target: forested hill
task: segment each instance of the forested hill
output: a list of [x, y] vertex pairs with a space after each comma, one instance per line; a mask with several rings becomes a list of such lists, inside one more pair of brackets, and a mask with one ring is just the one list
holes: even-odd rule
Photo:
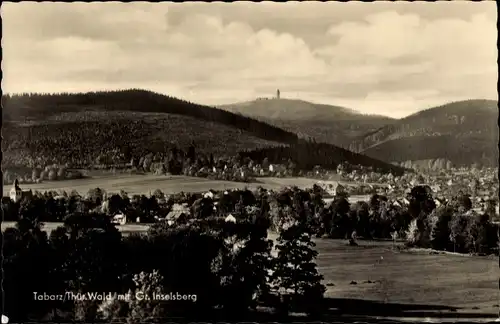
[[409, 116], [366, 135], [353, 142], [350, 147], [351, 151], [359, 152], [366, 155], [389, 162], [426, 161], [445, 160], [456, 166], [469, 165], [475, 163], [485, 165], [498, 165], [498, 102], [493, 100], [469, 100], [465, 101], [455, 102], [425, 110]]
[[297, 142], [297, 135], [260, 121], [223, 110], [194, 103], [144, 90], [133, 89], [129, 90], [102, 92], [93, 92], [73, 94], [68, 93], [56, 94], [38, 94], [6, 95], [2, 97], [3, 117], [4, 121], [42, 120], [52, 115], [63, 113], [90, 111], [129, 111], [145, 113], [165, 113], [181, 115], [206, 121], [218, 123], [248, 132], [255, 136], [268, 140], [289, 144]]
[[395, 121], [395, 120], [385, 116], [371, 115], [362, 114], [357, 111], [347, 108], [337, 106], [313, 103], [302, 100], [288, 99], [274, 99], [261, 99], [252, 101], [220, 106], [220, 108], [234, 113], [239, 113], [246, 116], [254, 118], [295, 133], [304, 138], [314, 138], [318, 141], [333, 144], [341, 147], [348, 148], [352, 140], [369, 132], [374, 131]]
[[254, 119], [229, 112], [142, 90], [125, 90], [108, 92], [95, 92], [80, 94], [33, 94], [6, 96], [2, 97], [4, 125], [3, 140], [4, 166], [28, 166], [60, 163], [85, 168], [108, 160], [116, 164], [130, 161], [130, 157], [143, 157], [150, 153], [164, 153], [175, 148], [187, 148], [194, 142], [198, 152], [206, 154], [212, 153], [218, 156], [235, 155], [239, 152], [263, 152], [275, 158], [277, 162], [291, 158], [296, 159], [298, 167], [309, 168], [316, 165], [334, 167], [340, 163], [377, 168], [385, 171], [398, 169], [392, 165], [343, 150], [331, 144], [316, 145], [314, 141], [306, 143], [293, 133]]

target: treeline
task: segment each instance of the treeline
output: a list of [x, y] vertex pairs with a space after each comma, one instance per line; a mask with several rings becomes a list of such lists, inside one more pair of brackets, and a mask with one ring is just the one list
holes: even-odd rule
[[314, 141], [300, 140], [298, 143], [287, 146], [272, 148], [265, 148], [240, 153], [243, 156], [247, 156], [254, 160], [261, 160], [267, 157], [271, 163], [280, 163], [289, 159], [295, 162], [300, 170], [309, 170], [318, 165], [326, 169], [336, 169], [338, 165], [344, 164], [359, 165], [365, 168], [370, 168], [378, 172], [386, 173], [391, 172], [395, 175], [402, 175], [406, 169], [359, 154], [329, 144], [321, 143], [317, 143]]
[[[127, 218], [127, 222], [154, 223], [167, 217], [175, 204], [186, 204], [190, 207], [187, 218], [183, 220], [211, 217], [224, 217], [231, 213], [236, 215], [252, 213], [253, 207], [264, 208], [271, 229], [278, 230], [283, 222], [287, 220], [297, 202], [301, 204], [299, 213], [310, 233], [322, 237], [346, 239], [354, 235], [368, 239], [386, 239], [397, 238], [407, 240], [411, 246], [430, 247], [440, 250], [477, 253], [491, 253], [496, 250], [498, 225], [492, 224], [492, 219], [496, 217], [496, 201], [490, 200], [485, 211], [480, 213], [472, 212], [472, 202], [469, 196], [459, 193], [438, 208], [427, 186], [415, 186], [408, 195], [409, 205], [398, 204], [382, 195], [373, 194], [369, 201], [350, 204], [347, 194], [339, 194], [327, 205], [324, 200], [325, 190], [316, 185], [306, 191], [291, 187], [278, 192], [268, 191], [261, 188], [253, 192], [249, 190], [237, 190], [225, 192], [213, 192], [213, 197], [207, 197], [201, 194], [183, 193], [167, 196], [157, 189], [150, 198], [144, 195], [128, 196], [125, 192], [109, 195], [99, 188], [91, 190], [83, 197], [76, 192], [59, 194], [55, 192], [36, 193], [20, 202], [14, 203], [8, 198], [3, 198], [2, 207], [6, 221], [21, 221], [24, 210], [30, 209], [36, 217], [37, 222], [62, 222], [75, 213], [88, 213], [92, 212], [105, 213], [111, 217], [117, 213], [123, 213]], [[263, 207], [262, 202], [263, 196], [267, 199]]]
[[4, 119], [11, 120], [23, 116], [42, 118], [62, 112], [77, 112], [86, 109], [96, 109], [104, 111], [126, 111], [168, 113], [192, 117], [206, 121], [219, 123], [250, 132], [263, 139], [277, 141], [284, 143], [293, 143], [297, 141], [297, 136], [292, 133], [248, 117], [231, 113], [217, 108], [205, 106], [168, 96], [162, 95], [149, 91], [133, 89], [127, 90], [102, 92], [46, 94], [32, 94], [10, 95], [2, 97], [2, 104], [4, 111]]

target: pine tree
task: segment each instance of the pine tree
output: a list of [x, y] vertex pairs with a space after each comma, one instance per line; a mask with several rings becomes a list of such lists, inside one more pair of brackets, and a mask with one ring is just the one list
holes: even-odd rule
[[308, 230], [308, 226], [304, 220], [300, 221], [297, 214], [294, 219], [283, 226], [278, 238], [276, 248], [278, 252], [274, 262], [273, 273], [271, 282], [278, 293], [284, 300], [284, 308], [287, 313], [290, 309], [290, 305], [294, 309], [299, 305], [303, 306], [308, 314], [314, 313], [317, 308], [321, 303], [326, 288], [321, 282], [323, 276], [319, 274], [315, 260], [318, 253], [314, 250], [315, 244], [311, 239], [311, 235]]

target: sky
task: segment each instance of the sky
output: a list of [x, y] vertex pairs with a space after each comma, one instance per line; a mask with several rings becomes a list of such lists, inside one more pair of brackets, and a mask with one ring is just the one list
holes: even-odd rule
[[497, 53], [496, 2], [473, 2], [457, 1], [437, 3], [411, 2], [317, 2], [255, 3], [242, 1], [234, 3], [70, 3], [40, 2], [2, 3], [3, 91], [8, 93], [29, 92], [77, 92], [137, 88], [149, 90], [208, 105], [220, 105], [252, 100], [258, 97], [271, 97], [280, 89], [281, 97], [342, 106], [368, 114], [379, 114], [399, 118], [433, 106], [465, 99], [497, 99]]

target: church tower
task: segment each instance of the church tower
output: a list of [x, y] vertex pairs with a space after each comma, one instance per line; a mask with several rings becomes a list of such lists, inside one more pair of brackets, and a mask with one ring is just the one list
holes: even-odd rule
[[22, 196], [22, 191], [19, 185], [18, 179], [16, 179], [12, 188], [10, 192], [10, 198], [15, 202], [17, 202], [21, 200]]
[[276, 99], [280, 99], [280, 91], [278, 88], [277, 91]]

